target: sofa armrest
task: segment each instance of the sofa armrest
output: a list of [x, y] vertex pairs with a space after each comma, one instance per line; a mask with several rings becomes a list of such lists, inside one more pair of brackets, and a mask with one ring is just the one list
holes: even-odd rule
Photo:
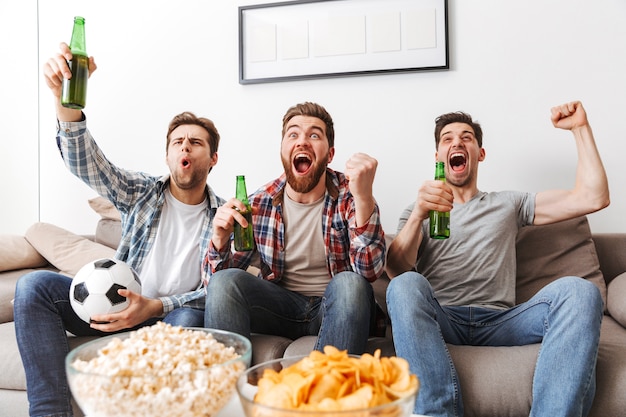
[[5, 271], [16, 270], [26, 268], [38, 268], [48, 265], [47, 261], [27, 240], [24, 236], [14, 235], [0, 235], [0, 272]]
[[592, 237], [595, 245], [602, 273], [607, 284], [611, 282], [616, 277], [626, 270], [626, 233], [595, 233]]
[[80, 268], [90, 261], [101, 258], [112, 258], [115, 254], [115, 250], [111, 248], [92, 241], [86, 238], [54, 225], [46, 223], [40, 222], [34, 224], [26, 231], [25, 236], [29, 243], [44, 257], [59, 270], [72, 276], [76, 274]]
[[626, 272], [614, 278], [607, 287], [607, 309], [612, 318], [626, 328]]
[[38, 270], [46, 269], [50, 270], [57, 271], [53, 266], [49, 265], [45, 268], [32, 268], [18, 269], [0, 272], [0, 324], [3, 323], [13, 321], [13, 302], [15, 291], [16, 282], [17, 282], [19, 278], [25, 274]]

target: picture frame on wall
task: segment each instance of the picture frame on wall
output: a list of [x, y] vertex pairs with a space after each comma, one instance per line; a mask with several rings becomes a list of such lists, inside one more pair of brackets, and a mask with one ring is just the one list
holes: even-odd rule
[[264, 83], [346, 76], [382, 74], [397, 72], [445, 70], [449, 69], [447, 0], [297, 0], [284, 2], [239, 6], [239, 83], [244, 84]]

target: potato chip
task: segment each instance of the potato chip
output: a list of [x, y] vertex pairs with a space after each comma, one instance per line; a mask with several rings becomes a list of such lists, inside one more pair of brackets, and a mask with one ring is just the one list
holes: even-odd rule
[[348, 355], [347, 351], [342, 351], [332, 346], [326, 346], [323, 352], [313, 351], [306, 357], [280, 371], [266, 370], [258, 384], [258, 390], [254, 399], [257, 403], [284, 409], [316, 411], [337, 411], [365, 409], [388, 403], [412, 394], [419, 388], [419, 382], [416, 376], [410, 373], [408, 362], [400, 357], [380, 357], [380, 350], [375, 350], [374, 355], [364, 354], [358, 357]]
[[308, 402], [313, 403], [317, 403], [321, 401], [325, 398], [336, 398], [337, 394], [342, 386], [341, 380], [336, 373], [331, 373], [322, 375], [319, 379], [314, 385], [311, 390], [308, 397]]
[[281, 379], [276, 380], [276, 376], [280, 375], [274, 371], [268, 370], [258, 382], [259, 392], [263, 392], [260, 397], [263, 403], [270, 406], [289, 409], [298, 407], [298, 405], [305, 401], [308, 395], [314, 375], [303, 376], [297, 373], [288, 373]]

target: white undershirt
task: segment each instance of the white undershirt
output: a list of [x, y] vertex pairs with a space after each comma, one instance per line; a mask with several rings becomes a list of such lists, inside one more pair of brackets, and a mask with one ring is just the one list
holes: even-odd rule
[[140, 279], [142, 284], [142, 295], [151, 298], [155, 298], [188, 292], [197, 289], [201, 283], [201, 261], [199, 253], [199, 243], [208, 202], [206, 199], [198, 205], [190, 205], [182, 203], [172, 196], [168, 188], [165, 192], [165, 200], [155, 240], [151, 249], [145, 259], [141, 269]]

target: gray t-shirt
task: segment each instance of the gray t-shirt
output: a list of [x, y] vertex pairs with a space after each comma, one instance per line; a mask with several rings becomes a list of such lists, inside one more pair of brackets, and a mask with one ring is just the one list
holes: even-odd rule
[[[490, 192], [480, 192], [464, 205], [455, 203], [450, 215], [450, 238], [442, 240], [429, 238], [429, 221], [425, 220], [422, 224], [424, 237], [418, 252], [415, 269], [429, 280], [441, 305], [458, 306], [478, 306], [502, 309], [512, 307], [515, 303], [516, 258], [515, 245], [518, 228], [532, 224], [534, 218], [535, 194], [515, 191]], [[412, 203], [400, 216], [398, 231], [403, 228], [414, 207]]]
[[285, 226], [285, 268], [283, 277], [279, 284], [288, 289], [309, 296], [322, 296], [331, 278], [328, 271], [324, 239], [321, 222], [324, 205], [324, 196], [314, 203], [308, 204], [298, 203], [290, 199], [285, 192], [283, 208], [283, 219]]

